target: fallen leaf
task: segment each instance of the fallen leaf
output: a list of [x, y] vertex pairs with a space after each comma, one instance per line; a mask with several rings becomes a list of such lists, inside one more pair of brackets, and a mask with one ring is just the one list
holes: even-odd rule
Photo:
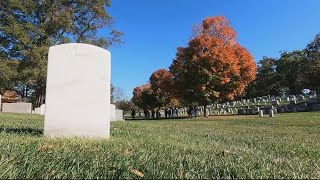
[[140, 177], [144, 177], [144, 174], [137, 170], [133, 168], [130, 168], [130, 171], [134, 174]]

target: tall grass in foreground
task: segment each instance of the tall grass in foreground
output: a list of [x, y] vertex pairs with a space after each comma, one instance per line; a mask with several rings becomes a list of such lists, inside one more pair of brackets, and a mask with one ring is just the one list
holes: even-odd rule
[[253, 116], [214, 117], [207, 119], [199, 118], [195, 119], [112, 122], [110, 140], [94, 140], [78, 138], [70, 139], [51, 139], [43, 137], [43, 116], [0, 113], [0, 178], [116, 178], [144, 178], [148, 179], [153, 178], [262, 178], [320, 178], [320, 112], [306, 113], [277, 114], [275, 118], [260, 118]]

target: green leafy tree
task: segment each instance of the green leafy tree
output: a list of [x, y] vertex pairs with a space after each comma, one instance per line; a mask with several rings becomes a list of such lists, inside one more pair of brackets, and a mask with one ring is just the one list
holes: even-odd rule
[[0, 93], [2, 94], [7, 90], [13, 90], [16, 85], [17, 87], [18, 71], [19, 61], [15, 60], [1, 60], [0, 63]]
[[303, 51], [301, 51], [295, 50], [297, 51], [288, 52], [284, 52], [282, 53], [280, 58], [279, 59], [276, 63], [277, 64], [276, 71], [280, 77], [281, 83], [281, 84], [289, 89], [289, 94], [297, 94], [301, 93], [302, 90], [304, 85], [299, 81], [299, 76], [304, 73], [303, 72], [303, 66], [305, 62], [305, 55]]
[[[75, 1], [71, 0], [27, 0], [23, 1], [17, 0], [2, 0], [0, 3], [0, 60], [15, 60], [19, 61], [18, 73], [20, 74], [19, 81], [26, 91], [32, 92], [34, 103], [36, 107], [43, 103], [45, 99], [46, 76], [48, 47], [70, 42], [86, 43], [96, 45], [105, 48], [122, 43], [121, 39], [122, 33], [110, 28], [112, 26], [113, 20], [106, 10], [110, 5], [109, 0], [96, 0], [94, 1], [80, 0]], [[109, 27], [109, 35], [104, 37], [98, 36], [97, 30], [104, 27]]]
[[318, 34], [317, 34], [312, 42], [310, 42], [304, 50], [305, 51], [307, 60], [303, 68], [303, 73], [299, 80], [303, 83], [305, 83], [305, 86], [310, 89], [314, 91], [320, 91], [320, 33]]
[[256, 82], [257, 91], [259, 92], [258, 96], [271, 95], [279, 95], [281, 92], [281, 78], [279, 74], [278, 74], [276, 70], [277, 64], [277, 59], [274, 58], [264, 57], [259, 61], [258, 65]]

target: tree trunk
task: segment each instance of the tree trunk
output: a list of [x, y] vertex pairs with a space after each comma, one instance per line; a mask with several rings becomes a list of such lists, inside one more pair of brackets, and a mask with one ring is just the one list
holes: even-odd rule
[[36, 95], [35, 99], [36, 99], [35, 103], [35, 107], [40, 107], [43, 103], [44, 105], [45, 95], [45, 90], [46, 89], [42, 88], [38, 90], [37, 90], [35, 94]]

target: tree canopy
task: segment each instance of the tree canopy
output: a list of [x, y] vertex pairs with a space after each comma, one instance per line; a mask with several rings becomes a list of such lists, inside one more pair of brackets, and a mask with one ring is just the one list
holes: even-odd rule
[[[76, 1], [70, 0], [28, 0], [24, 1], [12, 0], [2, 0], [0, 3], [0, 45], [1, 81], [2, 89], [12, 89], [19, 92], [22, 96], [33, 98], [34, 105], [37, 107], [45, 101], [46, 74], [48, 47], [63, 43], [74, 42], [91, 44], [106, 48], [122, 43], [121, 39], [122, 33], [112, 28], [113, 20], [106, 10], [110, 5], [109, 0], [100, 0], [92, 1], [80, 0]], [[98, 33], [99, 28], [109, 32], [109, 36], [99, 36]], [[17, 72], [9, 75], [8, 70]], [[6, 83], [9, 78], [11, 83]], [[11, 66], [16, 63], [18, 65]]]
[[247, 50], [236, 42], [236, 33], [231, 27], [227, 19], [221, 16], [216, 17], [210, 17], [205, 19], [202, 24], [198, 26], [194, 32], [195, 36], [190, 40], [187, 47], [178, 47], [177, 54], [170, 68], [177, 86], [176, 87], [183, 98], [188, 100], [190, 102], [198, 102], [199, 104], [206, 105], [211, 102], [223, 99], [232, 99], [243, 92], [243, 91], [248, 84], [255, 79], [256, 70], [256, 66], [252, 56]]

